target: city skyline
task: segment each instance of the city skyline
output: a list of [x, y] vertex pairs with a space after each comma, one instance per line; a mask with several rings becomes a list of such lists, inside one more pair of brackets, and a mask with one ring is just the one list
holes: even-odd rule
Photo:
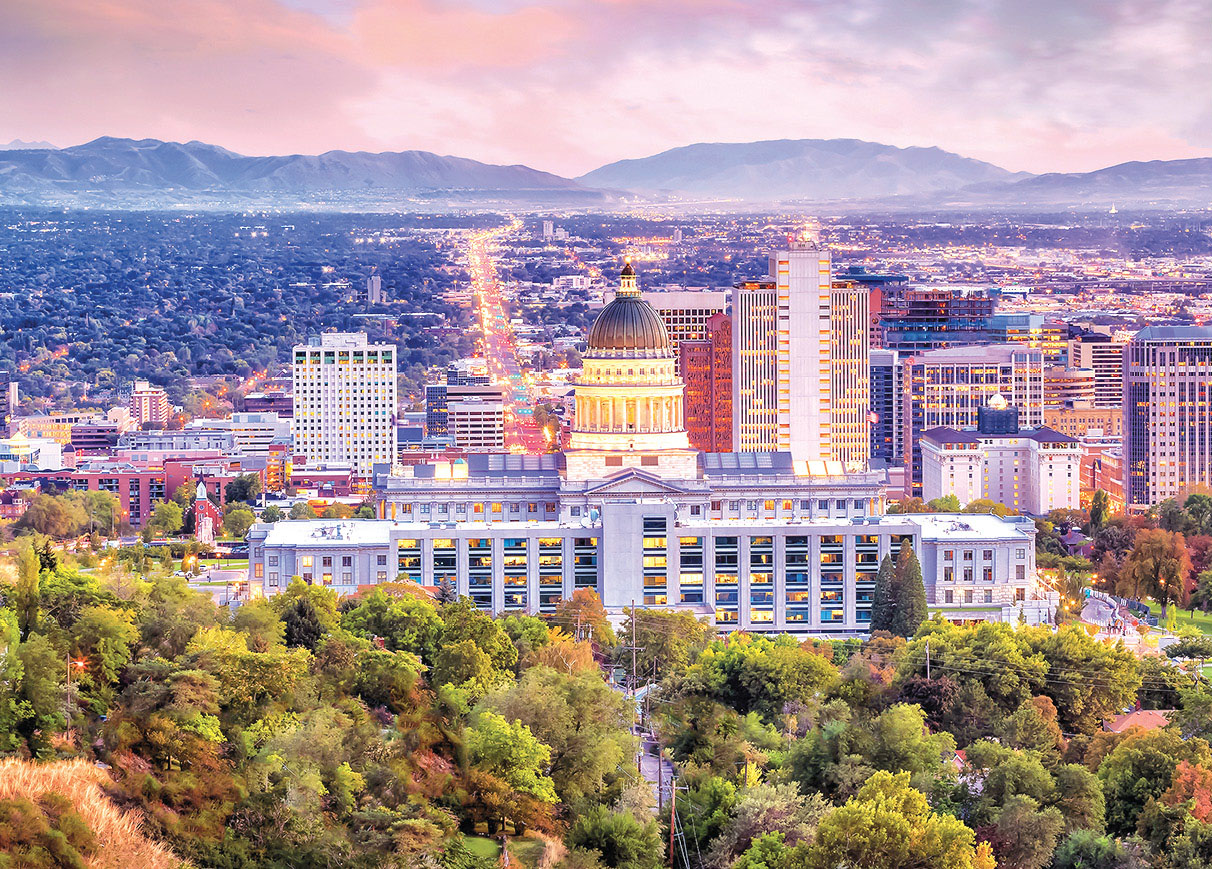
[[1086, 9], [1075, 4], [940, 4], [908, 10], [882, 0], [834, 8], [779, 1], [752, 7], [723, 2], [657, 4], [579, 0], [543, 5], [502, 2], [431, 3], [322, 0], [219, 0], [166, 15], [147, 0], [124, 0], [102, 7], [56, 0], [9, 7], [0, 43], [0, 139], [40, 139], [65, 147], [103, 135], [208, 141], [245, 154], [317, 153], [327, 150], [424, 150], [577, 175], [609, 162], [703, 141], [851, 137], [901, 146], [934, 146], [1023, 172], [1086, 171], [1125, 161], [1204, 156], [1212, 150], [1212, 114], [1206, 101], [1189, 99], [1190, 85], [1212, 75], [1212, 49], [1196, 36], [1212, 27], [1212, 10], [1199, 4], [1119, 2]]

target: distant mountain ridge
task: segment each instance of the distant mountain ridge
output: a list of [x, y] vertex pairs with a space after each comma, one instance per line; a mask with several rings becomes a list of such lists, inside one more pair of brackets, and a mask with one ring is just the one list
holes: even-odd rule
[[378, 153], [333, 151], [318, 155], [250, 157], [198, 141], [184, 143], [102, 137], [82, 145], [56, 150], [27, 150], [0, 152], [0, 195], [31, 200], [63, 193], [124, 194], [232, 194], [250, 196], [286, 196], [455, 193], [462, 192], [521, 194], [586, 194], [585, 189], [570, 179], [518, 165], [503, 166], [420, 151]]
[[56, 146], [44, 141], [35, 141], [27, 142], [20, 139], [15, 139], [5, 144], [0, 144], [0, 151], [11, 150], [56, 150]]
[[742, 143], [703, 143], [672, 149], [649, 157], [610, 163], [576, 179], [586, 185], [646, 192], [673, 192], [690, 195], [749, 200], [796, 200], [871, 199], [960, 189], [972, 184], [1009, 181], [1028, 176], [936, 148], [903, 148], [852, 139], [787, 139]]
[[207, 143], [104, 137], [62, 150], [16, 142], [16, 149], [0, 149], [0, 204], [81, 205], [151, 208], [182, 204], [222, 208], [258, 204], [298, 204], [340, 208], [436, 206], [464, 202], [608, 207], [624, 196], [631, 200], [680, 203], [691, 208], [704, 203], [736, 202], [741, 207], [830, 205], [843, 208], [950, 209], [1028, 208], [1209, 207], [1212, 203], [1212, 158], [1126, 163], [1086, 173], [1021, 174], [933, 147], [902, 148], [854, 139], [771, 140], [747, 143], [698, 143], [642, 158], [609, 163], [574, 180], [521, 165], [503, 166], [423, 151], [369, 152], [330, 151], [319, 155], [247, 156]]

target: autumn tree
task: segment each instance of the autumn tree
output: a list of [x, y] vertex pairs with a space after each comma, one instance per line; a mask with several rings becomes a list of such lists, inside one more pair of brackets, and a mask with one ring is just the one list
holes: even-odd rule
[[1139, 599], [1143, 595], [1150, 595], [1162, 605], [1163, 617], [1169, 604], [1182, 604], [1186, 599], [1186, 578], [1190, 570], [1190, 562], [1183, 534], [1162, 529], [1149, 529], [1140, 532], [1131, 551], [1128, 555], [1120, 575], [1120, 593]]

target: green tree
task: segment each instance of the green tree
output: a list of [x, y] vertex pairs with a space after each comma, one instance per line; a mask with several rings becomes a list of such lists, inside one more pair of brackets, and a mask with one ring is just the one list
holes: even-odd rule
[[569, 675], [544, 667], [531, 667], [516, 683], [488, 696], [476, 709], [494, 711], [507, 721], [519, 721], [551, 750], [550, 775], [562, 802], [573, 805], [585, 797], [599, 797], [630, 763], [634, 753], [634, 739], [630, 732], [632, 710], [625, 696], [611, 689], [596, 670]]
[[121, 672], [132, 659], [132, 645], [138, 637], [131, 613], [102, 606], [90, 606], [84, 610], [72, 628], [74, 657], [87, 659], [86, 679], [101, 688], [109, 688], [116, 683]]
[[1041, 807], [1035, 799], [1024, 795], [1014, 795], [1008, 799], [998, 814], [993, 843], [998, 865], [1014, 869], [1042, 869], [1050, 863], [1057, 842], [1064, 828], [1064, 822], [1060, 812], [1055, 807]]
[[756, 712], [770, 722], [789, 702], [807, 703], [817, 691], [830, 683], [836, 676], [836, 670], [825, 658], [803, 648], [790, 636], [769, 637], [737, 634], [729, 638], [728, 642], [716, 640], [700, 656], [697, 662], [685, 672], [685, 690], [713, 697], [742, 714]]
[[901, 545], [896, 567], [894, 584], [896, 589], [896, 608], [893, 619], [892, 634], [908, 637], [913, 636], [928, 614], [927, 599], [920, 565], [911, 545], [906, 539]]
[[434, 686], [450, 685], [465, 693], [472, 700], [478, 700], [507, 678], [507, 674], [493, 666], [492, 659], [471, 638], [454, 642], [444, 642], [437, 653], [432, 670], [432, 678]]
[[1180, 734], [1169, 729], [1145, 732], [1128, 733], [1102, 761], [1098, 769], [1098, 776], [1102, 783], [1106, 802], [1107, 830], [1114, 835], [1130, 835], [1136, 830], [1138, 819], [1150, 800], [1158, 800], [1171, 786], [1177, 764], [1182, 760], [1212, 767], [1212, 751], [1204, 740], [1199, 738], [1184, 740]]
[[792, 785], [758, 784], [743, 791], [730, 818], [705, 855], [705, 865], [711, 869], [726, 869], [734, 864], [738, 857], [752, 848], [764, 835], [777, 834], [782, 845], [791, 846], [811, 840], [822, 818], [827, 813], [827, 803], [818, 795], [804, 796]]
[[564, 841], [571, 849], [584, 849], [597, 854], [603, 866], [613, 869], [659, 869], [664, 863], [665, 849], [656, 823], [651, 819], [641, 821], [629, 812], [614, 811], [604, 806], [594, 806], [577, 816]]
[[251, 510], [240, 508], [229, 510], [224, 518], [223, 523], [224, 532], [227, 536], [240, 539], [244, 537], [255, 520], [255, 516]]
[[1124, 564], [1120, 577], [1121, 593], [1138, 599], [1143, 594], [1151, 595], [1161, 604], [1164, 615], [1168, 606], [1173, 603], [1182, 604], [1186, 598], [1186, 578], [1191, 568], [1190, 560], [1183, 534], [1162, 529], [1148, 529], [1138, 533], [1135, 543]]
[[171, 501], [161, 501], [155, 505], [147, 526], [153, 533], [168, 536], [177, 534], [183, 526], [184, 520], [184, 515], [180, 506]]
[[226, 502], [239, 502], [252, 503], [262, 490], [261, 479], [259, 473], [249, 473], [240, 475], [226, 484], [224, 492]]
[[309, 504], [304, 501], [300, 501], [293, 504], [288, 514], [290, 519], [295, 520], [303, 519], [308, 520], [317, 518], [315, 511]]
[[1184, 659], [1192, 659], [1200, 661], [1198, 667], [1193, 675], [1197, 683], [1200, 681], [1203, 668], [1207, 659], [1212, 658], [1212, 637], [1202, 635], [1198, 636], [1185, 637], [1165, 649], [1166, 656], [1173, 660]]
[[180, 506], [183, 511], [187, 510], [195, 503], [197, 488], [197, 482], [190, 480], [186, 480], [177, 486], [172, 495], [171, 500]]
[[1110, 515], [1110, 508], [1109, 496], [1106, 491], [1100, 489], [1095, 491], [1091, 499], [1089, 517], [1089, 531], [1091, 535], [1097, 534], [1106, 524]]
[[551, 760], [551, 749], [541, 742], [527, 726], [518, 721], [510, 722], [491, 710], [477, 711], [467, 735], [467, 743], [471, 762], [492, 775], [506, 782], [514, 790], [545, 803], [556, 803], [557, 797], [554, 783], [547, 773]]
[[[682, 610], [667, 611], [626, 608], [624, 612], [626, 619], [621, 630], [621, 640], [629, 645], [634, 640], [637, 677], [642, 678], [652, 673], [658, 682], [670, 674], [683, 672], [706, 647], [713, 633], [710, 627], [690, 612]], [[628, 653], [618, 660], [620, 664], [630, 666], [632, 656]]]
[[15, 525], [19, 531], [28, 530], [58, 540], [77, 536], [88, 528], [88, 516], [79, 498], [46, 494], [38, 494]]
[[15, 611], [21, 639], [26, 639], [38, 624], [40, 600], [40, 578], [42, 564], [33, 542], [27, 538], [17, 542], [15, 559], [16, 573], [12, 601]]
[[932, 812], [925, 796], [909, 786], [909, 775], [876, 772], [854, 797], [825, 817], [819, 827], [808, 857], [809, 869], [864, 869], [878, 867], [890, 869], [991, 869], [995, 864], [987, 848], [976, 846], [974, 832], [953, 816]]
[[939, 498], [933, 499], [926, 503], [929, 512], [946, 513], [957, 513], [961, 512], [962, 506], [957, 496], [952, 493]]
[[341, 626], [355, 635], [369, 639], [377, 637], [382, 639], [389, 650], [414, 653], [431, 666], [437, 655], [445, 626], [432, 602], [409, 594], [395, 596], [387, 594], [380, 586], [353, 607], [346, 608], [341, 617]]
[[1101, 726], [1103, 720], [1113, 716], [1125, 707], [1133, 704], [1141, 679], [1135, 656], [1120, 643], [1108, 645], [1094, 639], [1083, 627], [1073, 625], [1059, 628], [1055, 633], [1043, 627], [1021, 630], [1017, 635], [1031, 651], [1040, 655], [1047, 661], [1048, 669], [1045, 681], [1038, 687], [1038, 693], [1048, 696], [1055, 705], [1062, 731], [1092, 733]]
[[876, 578], [873, 596], [870, 631], [892, 631], [897, 605], [896, 565], [890, 553], [881, 562]]
[[1195, 589], [1190, 594], [1189, 603], [1193, 616], [1195, 608], [1200, 608], [1204, 613], [1208, 612], [1209, 607], [1212, 603], [1212, 569], [1207, 569], [1200, 572], [1197, 578]]
[[285, 518], [283, 511], [277, 505], [271, 504], [264, 508], [260, 517], [260, 521], [268, 523], [275, 523]]
[[1059, 843], [1053, 855], [1053, 869], [1130, 869], [1130, 857], [1126, 849], [1115, 839], [1092, 830], [1075, 830]]

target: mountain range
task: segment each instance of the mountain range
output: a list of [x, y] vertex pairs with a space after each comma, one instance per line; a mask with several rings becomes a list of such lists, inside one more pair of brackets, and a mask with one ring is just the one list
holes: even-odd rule
[[500, 202], [603, 207], [615, 203], [664, 202], [739, 206], [828, 204], [846, 208], [1018, 207], [1105, 208], [1110, 207], [1208, 207], [1212, 202], [1212, 158], [1126, 163], [1087, 173], [1020, 174], [937, 148], [901, 148], [853, 139], [764, 141], [745, 143], [699, 143], [641, 158], [610, 163], [573, 180], [520, 165], [503, 166], [422, 151], [376, 153], [331, 151], [319, 155], [245, 156], [214, 145], [105, 137], [61, 150], [23, 142], [0, 147], [0, 204], [108, 204], [152, 207], [168, 204], [313, 204], [336, 206], [375, 203], [411, 207], [420, 202]]

